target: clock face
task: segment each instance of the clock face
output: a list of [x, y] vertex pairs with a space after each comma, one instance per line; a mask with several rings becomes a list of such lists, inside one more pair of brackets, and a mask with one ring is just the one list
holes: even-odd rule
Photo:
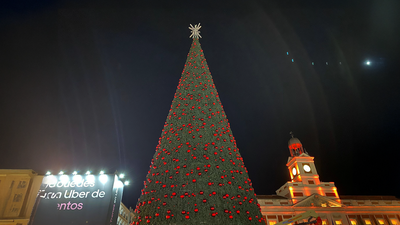
[[311, 171], [311, 169], [309, 165], [304, 165], [303, 167], [304, 171], [309, 172]]
[[297, 175], [297, 171], [295, 167], [292, 168], [292, 173], [294, 176]]

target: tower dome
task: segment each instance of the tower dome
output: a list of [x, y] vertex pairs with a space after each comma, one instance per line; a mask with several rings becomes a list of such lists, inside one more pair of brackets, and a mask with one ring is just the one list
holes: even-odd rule
[[288, 147], [291, 149], [300, 148], [302, 145], [299, 139], [294, 137], [292, 137], [288, 142]]
[[290, 133], [292, 137], [288, 142], [288, 147], [290, 151], [291, 156], [293, 157], [301, 155], [304, 151], [302, 145], [302, 144], [299, 139], [294, 137], [292, 132], [290, 132]]

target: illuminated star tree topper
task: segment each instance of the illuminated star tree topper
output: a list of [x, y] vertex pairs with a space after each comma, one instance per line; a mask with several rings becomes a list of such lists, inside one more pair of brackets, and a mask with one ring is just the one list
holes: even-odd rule
[[202, 38], [200, 34], [200, 33], [199, 29], [201, 28], [200, 23], [198, 24], [193, 27], [193, 26], [191, 23], [189, 29], [191, 30], [191, 34], [189, 38], [198, 39], [198, 38]]

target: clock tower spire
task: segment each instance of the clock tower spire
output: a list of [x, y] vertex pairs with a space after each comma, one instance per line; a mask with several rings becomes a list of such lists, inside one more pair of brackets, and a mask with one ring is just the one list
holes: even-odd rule
[[340, 201], [338, 193], [336, 188], [333, 182], [321, 182], [314, 163], [314, 157], [310, 156], [304, 149], [302, 144], [298, 138], [295, 138], [292, 132], [290, 132], [291, 136], [292, 136], [288, 143], [288, 146], [290, 154], [286, 165], [289, 171], [291, 181], [289, 181], [276, 191], [277, 195], [284, 196], [290, 198], [295, 203], [299, 201], [304, 198], [313, 194], [317, 194], [331, 198], [335, 200]]

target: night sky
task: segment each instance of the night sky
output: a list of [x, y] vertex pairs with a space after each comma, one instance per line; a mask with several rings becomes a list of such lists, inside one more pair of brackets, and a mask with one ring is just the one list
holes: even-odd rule
[[290, 130], [299, 138], [310, 155], [314, 156], [320, 179], [326, 182], [335, 182], [339, 195], [394, 195], [400, 198], [399, 160], [400, 110], [399, 35], [400, 19], [397, 12], [400, 7], [398, 0], [354, 1], [333, 1], [329, 3], [312, 3], [315, 1], [280, 1], [276, 3], [261, 1], [172, 1], [156, 1], [138, 4], [123, 2], [113, 4], [100, 1], [47, 1], [15, 1], [0, 8], [0, 169], [32, 169], [43, 175], [46, 171], [87, 171], [125, 172], [132, 184], [124, 189], [123, 202], [128, 206], [134, 206], [138, 198], [174, 95], [191, 44], [189, 24], [201, 23], [201, 44], [234, 135], [257, 194], [272, 194], [290, 178], [285, 164], [289, 155], [287, 144]]

